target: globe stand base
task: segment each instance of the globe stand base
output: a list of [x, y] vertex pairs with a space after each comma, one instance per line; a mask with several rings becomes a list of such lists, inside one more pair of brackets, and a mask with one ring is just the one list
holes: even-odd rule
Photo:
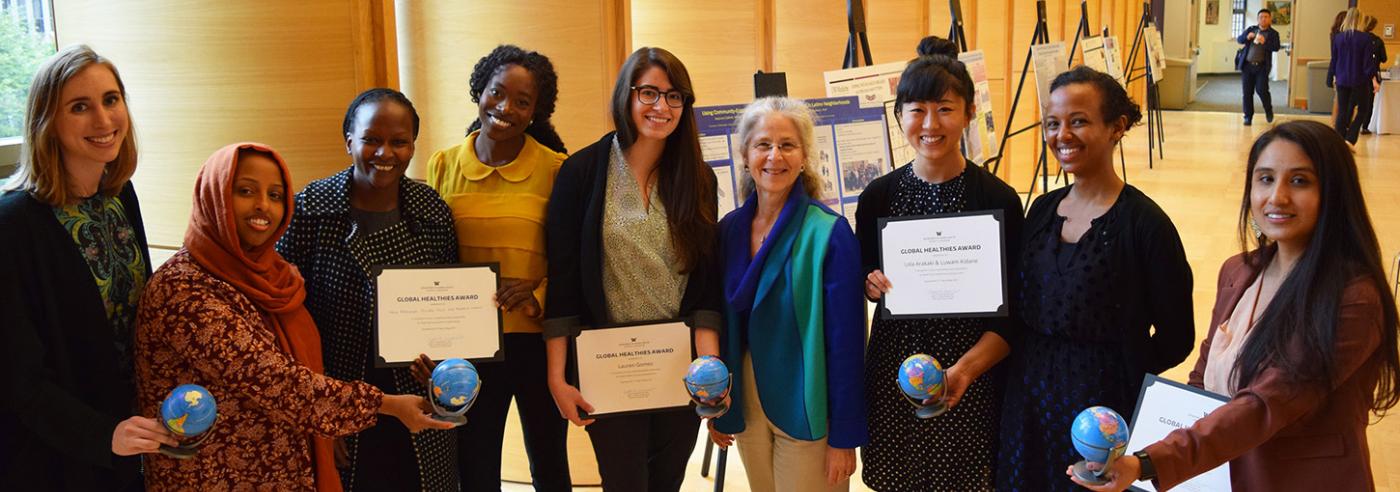
[[697, 404], [695, 408], [696, 414], [702, 418], [717, 418], [728, 412], [729, 405], [724, 403], [712, 405]]
[[174, 447], [162, 444], [159, 448], [159, 452], [169, 457], [177, 459], [188, 459], [194, 457], [198, 452], [198, 446], [184, 445]]
[[1094, 485], [1102, 485], [1110, 482], [1109, 477], [1102, 475], [1096, 475], [1093, 471], [1088, 468], [1088, 461], [1082, 460], [1072, 465], [1072, 472], [1076, 478], [1087, 484]]
[[915, 414], [919, 419], [927, 419], [939, 416], [947, 412], [949, 408], [946, 404], [940, 401], [929, 405], [916, 407]]
[[431, 417], [436, 420], [455, 424], [460, 426], [467, 422], [465, 415], [472, 405], [473, 401], [457, 409], [449, 409], [441, 405], [433, 398], [428, 398], [434, 411]]

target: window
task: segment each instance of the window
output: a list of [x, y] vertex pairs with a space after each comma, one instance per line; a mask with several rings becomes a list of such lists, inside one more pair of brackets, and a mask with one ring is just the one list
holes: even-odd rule
[[1237, 37], [1244, 32], [1246, 25], [1247, 8], [1246, 4], [1246, 0], [1231, 0], [1232, 6], [1231, 29], [1231, 35]]
[[8, 147], [18, 147], [22, 131], [25, 103], [31, 79], [41, 62], [56, 51], [53, 23], [53, 12], [50, 0], [0, 0], [0, 175], [8, 174], [7, 167], [15, 163], [9, 156], [17, 155], [17, 150]]

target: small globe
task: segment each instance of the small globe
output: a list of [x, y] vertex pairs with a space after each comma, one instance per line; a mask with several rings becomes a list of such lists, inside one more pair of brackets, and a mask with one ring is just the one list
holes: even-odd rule
[[438, 364], [434, 369], [431, 376], [433, 395], [441, 406], [449, 410], [455, 411], [472, 404], [477, 396], [480, 388], [480, 379], [476, 368], [468, 361], [458, 358], [450, 358]]
[[1094, 406], [1085, 409], [1078, 414], [1071, 427], [1071, 436], [1074, 447], [1088, 462], [1105, 463], [1113, 456], [1120, 455], [1128, 443], [1129, 435], [1127, 422], [1116, 412], [1108, 407]]
[[730, 373], [726, 365], [719, 358], [712, 356], [702, 356], [690, 362], [684, 381], [685, 385], [690, 395], [698, 401], [705, 402], [712, 402], [720, 400], [726, 396], [730, 386]]
[[905, 359], [898, 369], [897, 380], [900, 389], [910, 398], [920, 402], [932, 398], [942, 397], [945, 388], [944, 383], [944, 371], [937, 360], [927, 354], [914, 354]]
[[208, 430], [217, 418], [217, 402], [210, 392], [201, 386], [193, 384], [183, 384], [174, 388], [164, 400], [160, 408], [161, 420], [164, 426], [178, 437], [185, 438], [197, 436]]

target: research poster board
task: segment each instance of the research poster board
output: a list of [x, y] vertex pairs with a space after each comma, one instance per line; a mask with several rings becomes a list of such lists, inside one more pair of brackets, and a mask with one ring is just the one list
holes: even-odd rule
[[883, 64], [828, 71], [823, 73], [827, 98], [836, 97], [855, 96], [859, 98], [861, 108], [866, 108], [884, 106], [887, 135], [892, 162], [900, 164], [911, 161], [914, 157], [914, 152], [905, 139], [894, 111], [894, 102], [898, 83], [907, 62], [895, 62]]
[[1150, 23], [1144, 29], [1144, 38], [1146, 41], [1146, 51], [1147, 61], [1150, 67], [1153, 83], [1161, 82], [1165, 78], [1166, 66], [1162, 36], [1155, 26]]
[[[893, 169], [885, 118], [886, 107], [883, 103], [864, 108], [856, 96], [804, 100], [815, 115], [814, 139], [815, 155], [808, 157], [809, 165], [816, 165], [822, 178], [822, 201], [833, 210], [844, 215], [854, 228], [856, 203], [860, 194], [870, 182]], [[718, 198], [721, 217], [740, 206], [746, 197], [740, 195], [741, 182], [747, 171], [741, 167], [739, 154], [743, 150], [737, 134], [737, 124], [745, 105], [695, 107], [697, 123], [704, 159], [713, 169], [718, 179]]]
[[[976, 104], [973, 118], [964, 134], [965, 157], [977, 164], [981, 165], [998, 153], [998, 146], [988, 71], [984, 53], [980, 50], [959, 53], [958, 58], [967, 67], [974, 84]], [[896, 139], [907, 148], [907, 142], [902, 134], [890, 136], [892, 140]], [[908, 160], [896, 160], [897, 165], [913, 159], [911, 154]]]
[[1038, 100], [1041, 107], [1045, 107], [1049, 102], [1051, 85], [1055, 77], [1068, 69], [1065, 45], [1061, 40], [1056, 42], [1036, 45], [1031, 46], [1032, 63], [1036, 77]]
[[1117, 36], [1106, 36], [1102, 38], [1103, 42], [1103, 51], [1105, 62], [1107, 68], [1105, 72], [1112, 76], [1122, 84], [1126, 85], [1122, 63], [1120, 44]]
[[1105, 73], [1109, 73], [1104, 48], [1104, 38], [1095, 36], [1083, 38], [1080, 44], [1080, 54], [1084, 65], [1097, 71]]

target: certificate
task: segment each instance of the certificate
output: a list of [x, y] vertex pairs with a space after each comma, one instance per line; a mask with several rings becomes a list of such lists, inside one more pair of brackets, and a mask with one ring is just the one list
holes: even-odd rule
[[376, 367], [400, 367], [410, 365], [421, 352], [435, 361], [454, 357], [477, 361], [502, 360], [502, 315], [492, 299], [499, 286], [499, 265], [495, 263], [459, 265], [376, 266], [373, 271], [375, 287], [375, 325], [372, 339], [376, 355]]
[[[1137, 451], [1165, 438], [1170, 432], [1192, 425], [1198, 420], [1226, 403], [1230, 398], [1146, 373], [1132, 422], [1128, 451]], [[1174, 490], [1208, 492], [1231, 490], [1229, 463], [1227, 462], [1218, 467], [1175, 486]], [[1150, 481], [1140, 481], [1133, 484], [1133, 490], [1156, 492]]]
[[691, 400], [683, 382], [692, 354], [692, 336], [690, 328], [679, 320], [635, 325], [585, 329], [574, 339], [575, 371], [581, 396], [595, 408], [586, 418], [621, 415], [687, 407]]
[[893, 288], [884, 295], [881, 313], [885, 318], [974, 317], [1006, 316], [1008, 311], [1006, 299], [1004, 225], [1001, 210], [912, 217], [888, 217], [879, 219], [881, 267]]

